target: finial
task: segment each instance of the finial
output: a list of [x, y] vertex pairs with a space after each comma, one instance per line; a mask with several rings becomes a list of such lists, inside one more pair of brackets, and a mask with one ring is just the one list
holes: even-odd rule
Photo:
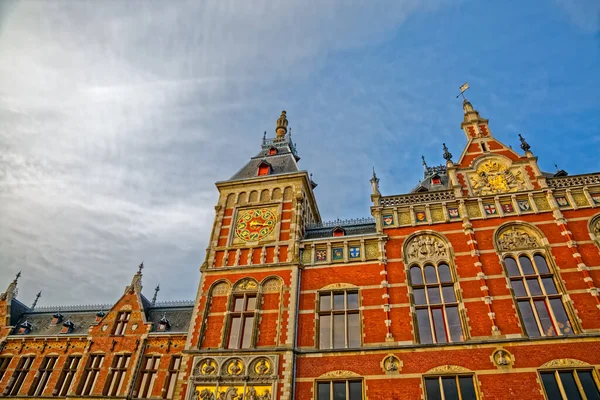
[[267, 140], [266, 139], [267, 132], [265, 131], [264, 130], [263, 137], [263, 141]]
[[280, 116], [277, 120], [276, 129], [276, 136], [278, 139], [282, 139], [285, 135], [287, 132], [288, 122], [285, 109], [284, 111], [283, 109]]
[[559, 172], [559, 169], [556, 163], [554, 163], [554, 165], [556, 169], [557, 172]]
[[14, 278], [14, 283], [17, 283], [18, 280], [21, 276], [21, 271], [19, 271], [16, 275], [15, 280]]
[[531, 147], [522, 136], [521, 134], [518, 134], [519, 137], [521, 142], [521, 146], [520, 146], [525, 152], [529, 152]]
[[452, 162], [452, 155], [449, 151], [445, 143], [443, 143], [443, 151], [444, 149], [443, 157], [446, 161], [451, 162]]
[[370, 178], [370, 182], [372, 186], [372, 195], [380, 195], [379, 186], [379, 182], [380, 180], [376, 175], [374, 167], [373, 168], [373, 175], [371, 179]]
[[155, 288], [154, 294], [152, 299], [151, 304], [153, 307], [155, 304], [157, 299], [157, 295], [160, 290], [160, 286], [158, 284]]
[[422, 155], [422, 162], [425, 167], [427, 167], [426, 161], [424, 155]]
[[141, 274], [144, 267], [144, 263], [142, 262], [138, 267], [138, 272], [136, 273]]
[[35, 308], [40, 297], [41, 297], [42, 291], [39, 291], [36, 296], [35, 299], [30, 308], [33, 309]]

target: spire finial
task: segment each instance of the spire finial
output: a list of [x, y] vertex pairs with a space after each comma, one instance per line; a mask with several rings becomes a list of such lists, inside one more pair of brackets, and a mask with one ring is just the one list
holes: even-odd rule
[[21, 271], [19, 271], [16, 275], [16, 276], [13, 282], [16, 283], [17, 283], [18, 280], [21, 276]]
[[35, 308], [40, 297], [41, 297], [42, 291], [39, 291], [36, 296], [33, 303], [32, 304], [30, 308], [33, 309]]
[[379, 182], [380, 180], [376, 175], [374, 167], [373, 168], [373, 175], [371, 179], [370, 178], [370, 182], [372, 186], [372, 195], [380, 195], [379, 186]]
[[151, 305], [154, 306], [156, 302], [158, 293], [160, 290], [160, 288], [159, 283], [155, 288], [154, 294], [151, 303]]
[[448, 162], [452, 162], [452, 155], [449, 151], [445, 143], [443, 143], [443, 151], [444, 149], [443, 158]]
[[142, 262], [138, 267], [138, 272], [136, 273], [141, 274], [142, 274], [142, 271], [144, 267], [144, 265], [143, 260]]
[[266, 139], [266, 135], [267, 135], [266, 129], [263, 134], [263, 141], [267, 140]]
[[531, 147], [522, 136], [520, 133], [518, 135], [520, 139], [521, 143], [520, 147], [526, 152], [529, 152]]
[[285, 109], [284, 111], [283, 109], [280, 116], [277, 120], [276, 127], [276, 138], [278, 139], [282, 139], [285, 135], [287, 132], [288, 122]]
[[556, 169], [557, 173], [559, 170], [558, 166], [555, 162], [554, 165]]

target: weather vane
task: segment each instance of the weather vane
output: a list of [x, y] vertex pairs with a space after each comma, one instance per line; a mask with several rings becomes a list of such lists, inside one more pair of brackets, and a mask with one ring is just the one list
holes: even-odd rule
[[464, 95], [464, 92], [470, 88], [467, 81], [459, 88], [460, 90], [460, 94], [455, 97], [458, 98], [460, 96], [462, 96], [465, 101], [466, 99]]

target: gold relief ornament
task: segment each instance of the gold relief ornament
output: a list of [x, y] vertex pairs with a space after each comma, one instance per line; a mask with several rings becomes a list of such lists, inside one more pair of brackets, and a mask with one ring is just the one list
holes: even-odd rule
[[208, 359], [201, 360], [196, 369], [196, 375], [215, 375], [217, 371], [217, 365], [216, 361], [210, 358], [206, 358]]
[[402, 365], [402, 363], [399, 359], [399, 358], [393, 355], [387, 355], [383, 360], [381, 364], [385, 373], [399, 373], [401, 369]]
[[471, 185], [474, 195], [489, 195], [493, 194], [514, 192], [525, 189], [525, 181], [521, 170], [520, 169], [515, 173], [511, 172], [507, 166], [495, 160], [489, 160], [479, 166], [475, 174], [470, 177]]
[[257, 286], [257, 282], [253, 279], [248, 278], [244, 278], [236, 284], [235, 289], [238, 290], [257, 290], [258, 284]]
[[503, 367], [509, 367], [513, 364], [514, 360], [512, 355], [507, 351], [503, 349], [498, 349], [493, 352], [491, 357], [493, 362], [496, 366], [500, 368]]
[[264, 358], [262, 358], [255, 364], [254, 368], [254, 372], [258, 375], [262, 375], [261, 376], [270, 374], [271, 368], [270, 364], [268, 360]]
[[229, 362], [229, 363], [226, 370], [229, 375], [240, 375], [243, 371], [243, 365], [241, 365], [241, 361], [238, 359], [234, 359]]

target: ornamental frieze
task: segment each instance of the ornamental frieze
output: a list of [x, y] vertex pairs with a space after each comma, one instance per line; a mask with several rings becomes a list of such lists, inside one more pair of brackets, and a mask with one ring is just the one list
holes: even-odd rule
[[525, 179], [521, 170], [519, 169], [514, 172], [509, 169], [509, 167], [497, 160], [488, 160], [479, 166], [474, 174], [470, 176], [470, 182], [473, 190], [473, 194], [480, 196], [514, 192], [522, 190], [526, 190]]
[[407, 262], [444, 259], [448, 257], [448, 250], [446, 244], [438, 237], [431, 235], [421, 235], [411, 239], [409, 243], [406, 246], [406, 254]]
[[524, 229], [513, 226], [499, 235], [497, 242], [498, 246], [501, 251], [506, 251], [528, 249], [532, 249], [541, 247], [538, 239]]

